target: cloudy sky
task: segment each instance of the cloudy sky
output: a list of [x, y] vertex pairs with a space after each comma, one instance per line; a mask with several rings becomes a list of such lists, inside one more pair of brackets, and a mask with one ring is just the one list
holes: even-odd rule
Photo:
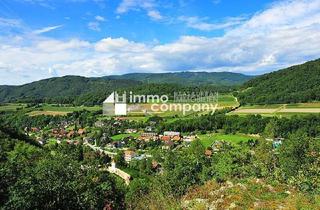
[[0, 0], [0, 84], [16, 85], [51, 77], [67, 75], [78, 75], [90, 77], [137, 72], [212, 71], [230, 71], [256, 75], [310, 60], [320, 58], [320, 0], [279, 0], [275, 1], [261, 0], [198, 0]]

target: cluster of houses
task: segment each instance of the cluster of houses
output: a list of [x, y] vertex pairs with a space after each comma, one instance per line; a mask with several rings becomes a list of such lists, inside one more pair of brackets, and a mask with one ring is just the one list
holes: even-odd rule
[[153, 141], [160, 140], [167, 143], [170, 142], [182, 142], [180, 141], [187, 142], [191, 142], [193, 141], [198, 137], [195, 135], [182, 136], [180, 133], [181, 132], [171, 131], [165, 131], [162, 136], [162, 134], [158, 135], [160, 134], [153, 132], [147, 132], [141, 133], [137, 140], [139, 140], [148, 142], [149, 141]]

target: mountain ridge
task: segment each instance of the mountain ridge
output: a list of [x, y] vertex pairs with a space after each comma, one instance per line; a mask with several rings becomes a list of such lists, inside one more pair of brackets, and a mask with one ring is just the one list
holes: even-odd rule
[[[120, 76], [93, 77], [71, 76], [55, 77], [17, 86], [4, 85], [0, 87], [0, 103], [11, 102], [34, 102], [38, 103], [42, 102], [53, 103], [74, 103], [79, 104], [90, 101], [94, 104], [100, 103], [109, 92], [116, 90], [122, 90], [127, 89], [134, 90], [138, 92], [160, 93], [168, 94], [178, 88], [183, 89], [187, 87], [193, 87], [191, 89], [207, 86], [206, 91], [208, 88], [225, 87], [228, 89], [232, 84], [239, 85], [248, 80], [252, 77], [236, 73], [220, 73], [216, 74], [212, 73], [172, 73], [176, 76], [173, 78], [171, 74], [146, 74], [142, 73], [137, 76], [137, 74], [132, 74]], [[153, 75], [157, 75], [155, 79], [151, 81], [145, 81], [147, 77], [152, 77]], [[220, 75], [211, 82], [210, 83], [210, 78], [214, 75]], [[208, 78], [202, 82], [202, 78]]]

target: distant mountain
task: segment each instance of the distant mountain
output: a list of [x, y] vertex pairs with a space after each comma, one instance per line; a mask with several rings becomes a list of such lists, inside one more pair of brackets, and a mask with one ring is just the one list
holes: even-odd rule
[[176, 90], [192, 91], [200, 88], [203, 90], [228, 91], [232, 89], [231, 85], [239, 85], [253, 77], [240, 74], [223, 72], [221, 73], [212, 73], [200, 72], [198, 73], [186, 72], [180, 73], [150, 74], [128, 74], [120, 76], [110, 76], [98, 78], [88, 78], [77, 76], [69, 76], [59, 77], [42, 80], [19, 86], [0, 86], [0, 103], [9, 102], [30, 102], [65, 103], [84, 104], [88, 105], [101, 103], [109, 93], [115, 90], [126, 90], [135, 91], [135, 93], [152, 94], [171, 94]]
[[243, 85], [242, 90], [238, 96], [241, 103], [252, 104], [261, 104], [284, 103], [294, 103], [301, 102], [320, 101], [320, 59], [319, 59], [302, 64], [294, 66], [281, 70], [260, 76], [251, 80], [247, 82]]
[[254, 77], [238, 73], [226, 72], [177, 72], [175, 73], [134, 73], [116, 76], [107, 76], [104, 78], [115, 79], [126, 79], [144, 82], [149, 83], [163, 84], [164, 83], [184, 85], [192, 86], [203, 85], [213, 85], [217, 86], [240, 85]]
[[106, 92], [111, 91], [115, 89], [128, 87], [132, 87], [137, 86], [142, 84], [136, 81], [128, 80], [117, 80], [101, 78], [88, 78], [77, 76], [65, 76], [61, 77], [53, 78], [42, 80], [19, 86], [0, 86], [0, 102], [9, 102], [13, 101], [28, 102], [41, 102], [45, 101], [48, 102], [73, 103], [77, 99], [86, 98], [96, 104], [100, 100], [106, 96]]

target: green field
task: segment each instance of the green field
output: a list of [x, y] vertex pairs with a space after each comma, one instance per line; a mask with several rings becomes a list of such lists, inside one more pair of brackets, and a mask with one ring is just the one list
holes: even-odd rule
[[242, 106], [241, 109], [276, 109], [280, 108], [284, 106], [284, 104], [268, 104], [266, 105], [254, 105], [246, 106]]
[[219, 107], [235, 107], [239, 105], [239, 104], [234, 96], [230, 94], [221, 94], [220, 96], [219, 94], [218, 101]]
[[214, 133], [210, 134], [206, 134], [198, 135], [199, 138], [201, 143], [206, 147], [210, 147], [215, 141], [224, 141], [229, 142], [233, 144], [237, 144], [241, 142], [246, 142], [251, 139], [257, 139], [257, 137], [254, 137], [242, 134], [227, 134]]
[[11, 103], [9, 104], [1, 104], [0, 107], [0, 111], [15, 111], [19, 108], [23, 108], [27, 106], [24, 104], [19, 104]]
[[112, 140], [114, 141], [118, 141], [123, 139], [124, 138], [131, 136], [135, 138], [139, 137], [139, 134], [137, 133], [133, 133], [131, 134], [119, 134], [111, 137]]
[[102, 106], [94, 106], [90, 107], [84, 106], [61, 106], [48, 104], [44, 104], [40, 106], [42, 107], [32, 109], [30, 113], [29, 111], [28, 115], [32, 116], [41, 115], [65, 115], [69, 113], [71, 113], [75, 111], [82, 111], [86, 110], [91, 111], [98, 111], [102, 109]]

